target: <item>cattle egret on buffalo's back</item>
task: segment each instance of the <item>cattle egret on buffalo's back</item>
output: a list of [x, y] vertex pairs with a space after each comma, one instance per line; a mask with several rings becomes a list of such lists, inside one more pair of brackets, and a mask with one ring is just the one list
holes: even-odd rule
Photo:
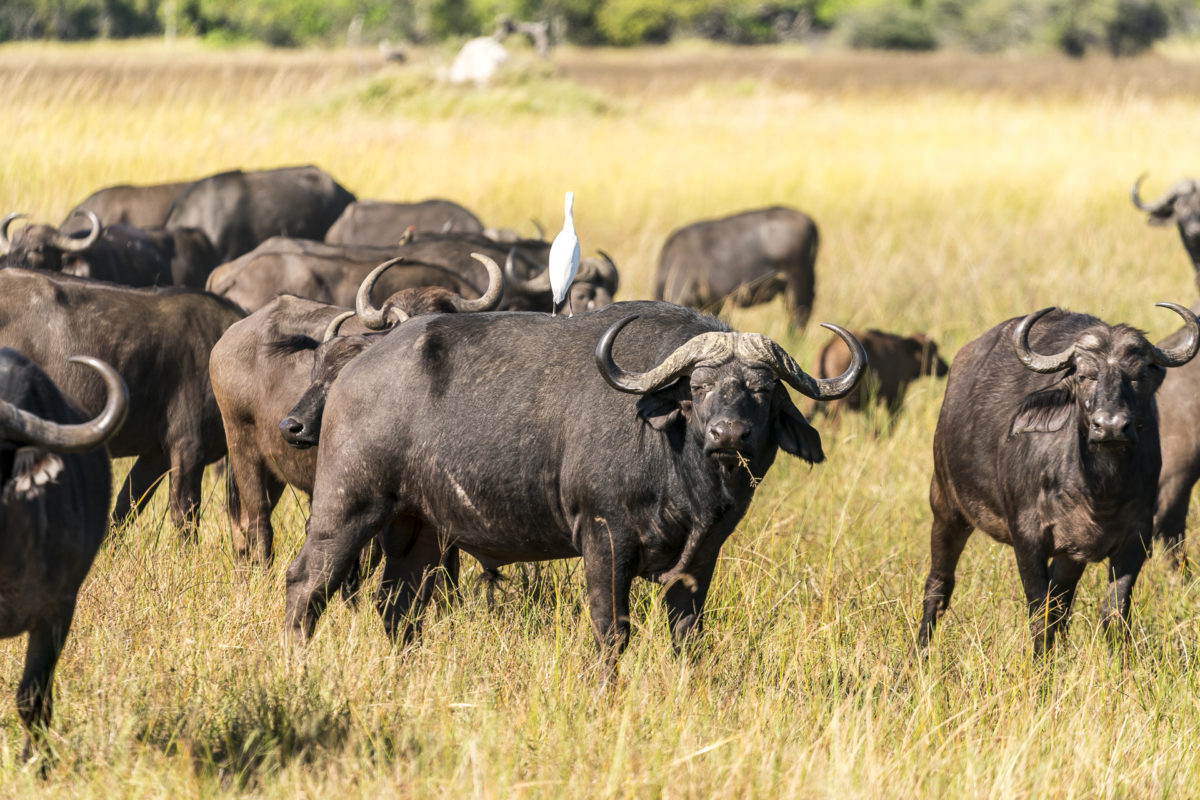
[[[550, 249], [548, 270], [553, 297], [552, 315], [556, 314], [558, 306], [569, 297], [569, 289], [575, 277], [580, 261], [581, 251], [573, 220], [573, 207], [574, 193], [569, 191], [565, 193], [564, 214], [564, 226], [554, 240]], [[569, 313], [573, 316], [573, 308], [568, 300]]]

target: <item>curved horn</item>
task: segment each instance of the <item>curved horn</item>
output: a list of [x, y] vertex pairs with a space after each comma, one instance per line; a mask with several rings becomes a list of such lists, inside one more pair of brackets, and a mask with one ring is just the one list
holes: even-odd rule
[[499, 305], [504, 289], [505, 281], [504, 276], [494, 260], [480, 253], [471, 253], [472, 257], [484, 265], [489, 277], [489, 284], [483, 295], [475, 300], [466, 300], [459, 296], [455, 296], [451, 299], [451, 303], [457, 312], [478, 312], [491, 311]]
[[1036, 353], [1031, 350], [1028, 343], [1028, 334], [1033, 324], [1039, 319], [1048, 313], [1054, 310], [1054, 307], [1047, 307], [1026, 316], [1015, 329], [1013, 335], [1013, 341], [1017, 357], [1028, 369], [1038, 373], [1047, 374], [1061, 371], [1069, 367], [1073, 360], [1075, 349], [1074, 343], [1062, 352], [1048, 356]]
[[1135, 207], [1144, 212], [1152, 212], [1151, 207], [1146, 206], [1139, 196], [1139, 188], [1141, 183], [1149, 173], [1143, 172], [1137, 177], [1130, 190], [1131, 199]]
[[361, 319], [365, 327], [371, 330], [383, 330], [393, 325], [408, 320], [408, 315], [399, 309], [394, 308], [390, 310], [390, 315], [372, 305], [371, 296], [374, 286], [380, 276], [389, 268], [405, 261], [405, 257], [395, 257], [374, 268], [363, 280], [356, 295], [355, 306], [355, 312]]
[[515, 261], [518, 256], [517, 249], [513, 246], [506, 257], [505, 270], [505, 277], [514, 289], [527, 294], [547, 292], [551, 291], [549, 276], [549, 271], [545, 270], [532, 279], [524, 279], [515, 272]]
[[49, 421], [0, 400], [0, 425], [9, 436], [62, 453], [76, 453], [88, 451], [102, 444], [118, 430], [126, 419], [129, 403], [128, 390], [120, 375], [106, 362], [90, 356], [72, 356], [68, 362], [86, 364], [99, 372], [107, 387], [107, 400], [104, 408], [96, 418], [84, 423], [64, 424]]
[[54, 246], [65, 252], [82, 252], [91, 247], [101, 235], [102, 227], [99, 219], [95, 213], [91, 211], [77, 212], [88, 218], [91, 225], [91, 229], [88, 235], [82, 239], [77, 239], [57, 231], [53, 239]]
[[352, 311], [344, 311], [333, 318], [323, 334], [322, 343], [327, 342], [339, 335], [340, 328], [344, 322], [355, 316], [356, 312]]
[[1200, 349], [1200, 320], [1187, 308], [1176, 303], [1159, 302], [1155, 306], [1167, 308], [1177, 313], [1185, 321], [1189, 334], [1188, 338], [1185, 343], [1176, 348], [1162, 349], [1152, 345], [1152, 357], [1157, 364], [1168, 368], [1181, 366], [1192, 360]]
[[595, 349], [595, 361], [602, 376], [609, 385], [622, 392], [643, 394], [663, 388], [675, 382], [696, 359], [688, 349], [697, 336], [675, 350], [659, 365], [644, 373], [631, 373], [615, 364], [611, 352], [616, 337], [625, 326], [637, 319], [637, 314], [617, 321], [604, 332]]
[[12, 222], [18, 219], [24, 218], [28, 218], [28, 214], [20, 213], [13, 213], [4, 217], [0, 222], [0, 256], [9, 253], [11, 249], [11, 244], [8, 234], [8, 230]]
[[821, 326], [832, 331], [842, 339], [851, 355], [851, 362], [843, 373], [837, 377], [817, 379], [807, 374], [781, 346], [766, 337], [762, 337], [769, 345], [768, 356], [762, 359], [771, 363], [779, 377], [804, 395], [816, 400], [836, 400], [849, 394], [857, 384], [868, 363], [867, 355], [863, 346], [853, 334], [840, 326], [821, 322]]

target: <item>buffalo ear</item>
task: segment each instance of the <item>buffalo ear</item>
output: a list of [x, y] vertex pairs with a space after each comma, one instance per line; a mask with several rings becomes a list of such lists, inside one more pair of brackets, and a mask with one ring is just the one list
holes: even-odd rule
[[780, 449], [811, 464], [821, 463], [825, 458], [819, 432], [808, 423], [792, 402], [785, 389], [778, 387], [775, 395], [776, 410], [774, 414]]
[[665, 431], [673, 425], [690, 417], [692, 409], [692, 402], [689, 395], [686, 399], [680, 396], [680, 392], [677, 386], [661, 391], [642, 395], [637, 402], [638, 413], [654, 430]]
[[1055, 432], [1063, 428], [1070, 419], [1075, 406], [1073, 392], [1067, 387], [1057, 387], [1052, 389], [1031, 393], [1022, 399], [1012, 421], [1009, 436], [1037, 432]]

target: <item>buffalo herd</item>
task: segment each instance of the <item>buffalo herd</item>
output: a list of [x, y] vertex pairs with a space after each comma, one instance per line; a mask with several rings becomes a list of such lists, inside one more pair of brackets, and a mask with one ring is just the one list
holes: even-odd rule
[[[25, 222], [19, 210], [0, 220], [0, 514], [6, 557], [0, 567], [0, 636], [30, 635], [17, 702], [33, 750], [42, 742], [50, 718], [52, 674], [71, 621], [78, 589], [108, 531], [139, 513], [161, 483], [169, 486], [169, 517], [186, 540], [196, 537], [204, 467], [224, 460], [234, 550], [261, 565], [274, 557], [271, 512], [289, 485], [312, 498], [302, 549], [286, 570], [286, 631], [299, 642], [310, 638], [332, 593], [381, 563], [375, 604], [390, 637], [408, 642], [438, 584], [456, 588], [461, 554], [478, 559], [488, 576], [504, 564], [580, 557], [602, 682], [610, 682], [630, 635], [630, 589], [635, 576], [661, 585], [674, 647], [697, 632], [721, 546], [734, 531], [780, 451], [813, 465], [826, 459], [821, 437], [792, 399], [789, 387], [830, 415], [879, 408], [895, 419], [913, 380], [949, 375], [933, 442], [931, 561], [916, 644], [922, 653], [953, 594], [957, 562], [974, 528], [1013, 548], [1028, 607], [1035, 655], [1042, 658], [1066, 627], [1077, 582], [1088, 562], [1109, 561], [1104, 625], [1127, 632], [1132, 588], [1155, 537], [1180, 563], [1189, 495], [1200, 474], [1200, 319], [1183, 305], [1160, 303], [1184, 319], [1183, 329], [1155, 346], [1138, 330], [1065, 310], [1045, 309], [1000, 323], [963, 347], [949, 367], [931, 337], [836, 327], [809, 375], [776, 340], [735, 331], [712, 314], [781, 297], [791, 330], [804, 331], [814, 303], [819, 236], [816, 223], [802, 211], [778, 205], [684, 225], [667, 236], [658, 265], [655, 300], [617, 302], [618, 268], [603, 250], [582, 259], [570, 290], [572, 314], [552, 317], [548, 241], [485, 225], [473, 212], [445, 198], [411, 202], [360, 200], [320, 168], [303, 166], [255, 171], [232, 170], [190, 181], [102, 188], [73, 208], [61, 225]], [[1140, 177], [1130, 193], [1151, 224], [1175, 222], [1200, 277], [1200, 183], [1182, 180], [1152, 204], [1140, 199]], [[114, 502], [110, 458], [135, 458]]]

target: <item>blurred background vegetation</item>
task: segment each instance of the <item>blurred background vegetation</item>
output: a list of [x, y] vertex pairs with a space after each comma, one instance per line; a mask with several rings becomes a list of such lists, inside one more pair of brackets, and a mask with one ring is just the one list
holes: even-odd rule
[[1162, 37], [1200, 33], [1200, 0], [409, 0], [405, 3], [386, 0], [5, 0], [0, 6], [0, 42], [17, 39], [74, 40], [168, 35], [193, 36], [216, 42], [260, 41], [277, 46], [341, 43], [353, 27], [355, 38], [366, 43], [390, 38], [422, 45], [493, 32], [500, 17], [550, 22], [552, 42], [559, 44], [633, 46], [691, 37], [744, 45], [793, 41], [824, 42], [861, 49], [931, 50], [946, 47], [986, 52], [1026, 49], [1058, 50], [1076, 56], [1093, 50], [1119, 56], [1140, 53]]

